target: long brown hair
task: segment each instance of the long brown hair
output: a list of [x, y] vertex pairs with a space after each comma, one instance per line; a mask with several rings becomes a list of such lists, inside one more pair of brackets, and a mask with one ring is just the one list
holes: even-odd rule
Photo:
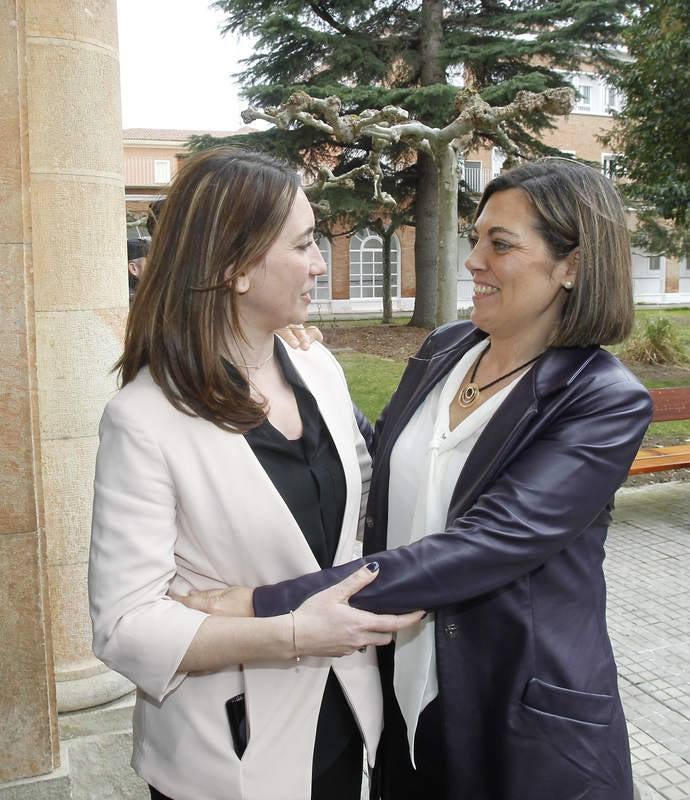
[[300, 185], [297, 175], [283, 164], [265, 155], [230, 147], [218, 147], [188, 157], [174, 179], [159, 218], [145, 270], [127, 322], [124, 351], [116, 366], [123, 386], [133, 380], [142, 367], [148, 366], [153, 378], [176, 409], [201, 417], [227, 430], [243, 432], [256, 426], [265, 419], [263, 407], [250, 398], [248, 390], [232, 381], [220, 357], [227, 337], [244, 338], [238, 318], [235, 293], [231, 287], [234, 277], [261, 261], [282, 229]]
[[578, 268], [574, 287], [568, 294], [559, 329], [550, 343], [554, 346], [580, 346], [614, 344], [626, 338], [632, 330], [634, 319], [630, 238], [627, 227], [623, 202], [609, 179], [592, 167], [568, 159], [548, 158], [538, 162], [520, 166], [502, 174], [487, 184], [475, 214], [476, 220], [492, 194], [512, 188], [524, 190], [531, 200], [537, 222], [537, 228], [554, 259], [562, 259], [578, 247]]

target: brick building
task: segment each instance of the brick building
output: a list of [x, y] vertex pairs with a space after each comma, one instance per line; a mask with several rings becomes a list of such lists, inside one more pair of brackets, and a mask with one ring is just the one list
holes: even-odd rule
[[[126, 208], [129, 216], [146, 215], [149, 203], [163, 196], [167, 185], [178, 170], [180, 160], [186, 156], [186, 144], [191, 136], [207, 134], [218, 137], [223, 137], [247, 132], [254, 129], [245, 127], [235, 131], [180, 130], [137, 128], [123, 129], [123, 138], [125, 190]], [[133, 226], [128, 228], [128, 239], [147, 235], [145, 226]]]
[[[381, 309], [382, 277], [381, 239], [372, 230], [363, 230], [351, 236], [339, 236], [320, 242], [321, 251], [328, 266], [328, 273], [318, 279], [314, 294], [313, 313], [318, 316], [379, 314]], [[619, 107], [620, 99], [615, 90], [594, 73], [583, 71], [568, 75], [580, 95], [571, 116], [560, 120], [557, 128], [543, 133], [544, 142], [560, 149], [566, 154], [598, 164], [608, 174], [616, 156], [601, 144], [599, 137], [612, 127], [611, 112]], [[168, 182], [175, 173], [188, 138], [203, 131], [129, 129], [124, 131], [124, 155], [127, 210], [133, 212], [145, 212], [148, 203], [162, 195]], [[686, 258], [681, 261], [656, 253], [647, 253], [636, 248], [633, 252], [634, 291], [636, 301], [642, 303], [677, 304], [690, 302], [690, 266]], [[392, 263], [393, 310], [403, 312], [413, 309], [415, 290], [414, 257], [414, 228], [402, 228], [393, 238]], [[489, 180], [501, 172], [504, 156], [499, 149], [472, 152], [461, 165], [461, 174], [472, 190], [479, 194]], [[458, 307], [471, 305], [472, 283], [464, 264], [468, 251], [467, 239], [459, 237]], [[129, 237], [146, 235], [145, 228], [129, 227]], [[210, 132], [216, 136], [226, 136], [252, 129], [243, 128], [234, 132]]]

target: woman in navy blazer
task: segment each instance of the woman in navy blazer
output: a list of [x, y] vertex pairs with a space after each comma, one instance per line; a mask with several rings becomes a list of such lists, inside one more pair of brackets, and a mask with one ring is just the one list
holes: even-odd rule
[[[605, 614], [604, 547], [615, 492], [624, 480], [652, 414], [648, 392], [602, 345], [624, 340], [633, 324], [630, 252], [623, 205], [610, 182], [594, 170], [571, 161], [550, 159], [502, 174], [488, 185], [477, 208], [467, 263], [475, 284], [473, 321], [448, 324], [432, 333], [408, 366], [398, 388], [369, 440], [376, 454], [366, 521], [365, 559], [379, 562], [379, 578], [351, 599], [351, 605], [379, 613], [429, 609], [414, 636], [398, 635], [397, 644], [379, 652], [384, 688], [385, 727], [372, 784], [372, 797], [398, 800], [631, 800], [633, 793], [627, 734]], [[353, 570], [361, 561], [253, 590], [253, 607], [257, 616], [283, 613]]]

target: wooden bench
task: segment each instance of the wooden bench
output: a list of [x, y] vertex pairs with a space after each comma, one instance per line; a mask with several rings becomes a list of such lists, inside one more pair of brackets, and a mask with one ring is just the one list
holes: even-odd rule
[[[633, 475], [690, 467], [690, 441], [681, 445], [641, 448], [638, 452], [628, 474]], [[649, 391], [653, 401], [653, 422], [690, 420], [690, 387], [653, 389]]]

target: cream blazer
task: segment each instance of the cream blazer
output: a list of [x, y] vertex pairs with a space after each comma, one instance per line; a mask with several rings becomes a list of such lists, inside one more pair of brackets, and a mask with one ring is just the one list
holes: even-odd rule
[[[299, 527], [242, 435], [225, 432], [210, 422], [181, 413], [170, 404], [145, 368], [109, 402], [102, 417], [96, 472], [89, 577], [89, 594], [96, 656], [136, 684], [133, 767], [142, 778], [175, 800], [309, 800], [316, 725], [328, 670], [333, 668], [362, 732], [370, 763], [374, 760], [382, 725], [381, 689], [374, 648], [339, 659], [304, 657], [300, 663], [266, 663], [202, 674], [181, 674], [176, 669], [206, 614], [172, 601], [166, 594], [238, 584], [253, 586], [272, 583], [319, 569]], [[335, 564], [351, 560], [360, 513], [362, 475], [371, 470], [366, 448], [357, 428], [344, 376], [335, 359], [321, 345], [313, 345], [308, 352], [288, 350], [289, 357], [313, 394], [341, 458], [348, 493]], [[250, 733], [247, 750], [239, 761], [232, 746], [224, 703], [244, 692]]]

